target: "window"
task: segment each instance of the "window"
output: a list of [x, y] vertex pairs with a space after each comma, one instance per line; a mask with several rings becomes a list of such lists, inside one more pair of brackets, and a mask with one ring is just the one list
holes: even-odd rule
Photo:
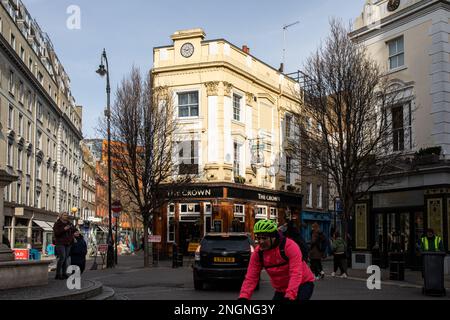
[[[234, 207], [234, 216], [237, 217], [245, 217], [245, 209], [244, 205], [239, 204], [235, 204]], [[244, 222], [244, 220], [240, 221], [243, 222]]]
[[270, 208], [270, 220], [275, 220], [277, 223], [278, 219], [278, 209], [276, 208]]
[[10, 43], [13, 49], [16, 50], [16, 41], [15, 37], [13, 33], [11, 33], [10, 38]]
[[388, 42], [387, 44], [389, 48], [389, 69], [395, 69], [403, 66], [404, 64], [404, 40], [403, 36]]
[[13, 145], [11, 141], [8, 141], [7, 154], [7, 165], [11, 167], [13, 166]]
[[178, 105], [179, 117], [197, 117], [199, 114], [199, 109], [198, 94], [197, 90], [192, 92], [188, 92], [178, 93]]
[[17, 204], [21, 204], [21, 200], [22, 186], [20, 182], [18, 182], [17, 185], [16, 201]]
[[30, 90], [28, 90], [27, 93], [27, 107], [30, 112], [32, 112], [32, 103], [33, 105], [32, 95]]
[[234, 145], [234, 156], [233, 167], [233, 171], [234, 177], [236, 177], [240, 176], [240, 146], [239, 144], [235, 142]]
[[42, 86], [43, 84], [43, 76], [41, 72], [39, 71], [37, 76], [38, 80], [41, 84]]
[[411, 104], [407, 102], [407, 104], [400, 106], [393, 107], [391, 110], [392, 122], [393, 144], [393, 152], [402, 151], [408, 149], [412, 149], [412, 141], [411, 137], [412, 131], [411, 108]]
[[290, 157], [286, 157], [286, 182], [287, 184], [291, 184], [291, 176], [292, 166], [291, 168], [292, 162], [292, 158]]
[[36, 197], [35, 201], [36, 205], [37, 208], [41, 208], [41, 193], [40, 191], [36, 191]]
[[311, 208], [312, 208], [312, 185], [311, 183], [307, 183], [306, 192], [306, 207]]
[[19, 134], [22, 138], [23, 136], [23, 116], [20, 112], [19, 114]]
[[323, 190], [322, 185], [318, 185], [317, 190], [317, 208], [323, 208]]
[[241, 96], [237, 94], [233, 94], [233, 119], [237, 121], [241, 121], [241, 104], [242, 98]]
[[10, 75], [9, 80], [8, 86], [9, 84], [9, 91], [13, 96], [15, 93], [15, 88], [14, 77], [14, 73], [11, 69], [10, 71]]
[[26, 188], [26, 205], [29, 206], [30, 204], [30, 188], [28, 185]]
[[192, 141], [183, 141], [178, 144], [179, 152], [178, 150], [179, 162], [179, 174], [198, 174], [198, 157], [199, 141], [190, 140]]
[[41, 161], [37, 161], [36, 166], [36, 177], [37, 179], [42, 180], [42, 173], [41, 171], [42, 163]]
[[265, 206], [257, 206], [256, 209], [256, 214], [255, 218], [258, 219], [267, 219], [267, 207]]
[[28, 121], [27, 128], [27, 140], [30, 141], [31, 141], [32, 135], [32, 128], [31, 123], [32, 122]]
[[27, 154], [26, 172], [28, 176], [30, 174], [31, 166], [31, 155], [29, 154]]
[[18, 99], [19, 97], [19, 101], [23, 106], [24, 96], [24, 85], [22, 81], [20, 81], [19, 84], [19, 95]]
[[286, 133], [285, 131], [286, 138], [290, 138], [291, 136], [292, 117], [291, 115], [286, 115], [285, 120], [285, 127]]
[[41, 131], [38, 130], [37, 133], [37, 142], [36, 140], [37, 148], [41, 150], [42, 150], [42, 135]]
[[8, 128], [12, 130], [14, 127], [14, 111], [13, 106], [10, 105], [9, 107], [8, 122]]
[[38, 101], [37, 106], [37, 114], [38, 112], [37, 116], [38, 120], [42, 122], [43, 120], [43, 108], [42, 103]]
[[33, 61], [30, 57], [29, 60], [29, 65], [28, 66], [31, 72], [33, 72]]
[[25, 51], [23, 47], [21, 45], [20, 48], [20, 56], [23, 61], [25, 61]]
[[23, 153], [22, 149], [19, 149], [18, 152], [18, 170], [21, 171], [23, 170]]

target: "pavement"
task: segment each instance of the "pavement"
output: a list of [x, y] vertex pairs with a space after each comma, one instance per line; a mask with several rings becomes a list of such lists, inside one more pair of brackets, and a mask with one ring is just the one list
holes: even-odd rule
[[[93, 264], [93, 259], [88, 259], [85, 271], [82, 276], [82, 290], [71, 290], [67, 289], [66, 281], [60, 281], [54, 280], [54, 271], [49, 272], [49, 282], [48, 286], [7, 290], [0, 290], [0, 300], [24, 300], [47, 299], [88, 299], [97, 292], [102, 285], [114, 289], [116, 299], [129, 300], [236, 300], [241, 286], [230, 283], [223, 283], [219, 285], [208, 285], [205, 290], [199, 291], [193, 290], [192, 269], [193, 258], [185, 258], [183, 267], [172, 269], [172, 260], [163, 260], [148, 268], [144, 268], [142, 251], [135, 255], [123, 256], [118, 256], [118, 265], [110, 269], [103, 269], [101, 263], [96, 270], [90, 270]], [[405, 300], [448, 299], [449, 294], [445, 298], [426, 297], [422, 295], [421, 290], [423, 283], [421, 272], [405, 270], [405, 281], [395, 281], [389, 280], [389, 270], [382, 270], [382, 290], [368, 290], [366, 285], [367, 279], [370, 275], [364, 270], [348, 269], [348, 280], [330, 276], [332, 269], [332, 260], [328, 259], [323, 262], [326, 278], [317, 282], [312, 300]], [[274, 294], [267, 274], [263, 271], [261, 278], [261, 288], [254, 293], [253, 300], [270, 300]], [[450, 293], [450, 276], [446, 275], [445, 280], [445, 286]], [[97, 264], [101, 261], [98, 257]]]

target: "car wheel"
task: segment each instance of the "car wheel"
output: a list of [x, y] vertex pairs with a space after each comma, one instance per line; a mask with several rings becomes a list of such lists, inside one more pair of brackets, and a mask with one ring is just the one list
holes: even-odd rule
[[203, 290], [204, 283], [202, 282], [204, 281], [198, 280], [194, 280], [194, 286], [195, 290]]

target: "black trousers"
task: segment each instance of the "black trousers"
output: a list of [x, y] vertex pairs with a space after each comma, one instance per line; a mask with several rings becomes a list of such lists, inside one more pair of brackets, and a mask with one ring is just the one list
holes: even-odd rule
[[341, 273], [342, 274], [347, 273], [347, 261], [346, 254], [344, 253], [340, 254], [334, 254], [333, 259], [334, 268], [333, 271], [336, 272], [339, 268]]
[[[311, 299], [314, 289], [314, 283], [312, 282], [308, 282], [299, 286], [297, 297], [295, 301], [306, 301]], [[275, 292], [274, 296], [272, 300], [277, 301], [281, 301], [286, 300], [285, 295], [285, 293], [281, 292]]]
[[322, 264], [322, 259], [310, 259], [310, 263], [311, 269], [315, 276], [319, 276], [320, 274], [323, 269]]

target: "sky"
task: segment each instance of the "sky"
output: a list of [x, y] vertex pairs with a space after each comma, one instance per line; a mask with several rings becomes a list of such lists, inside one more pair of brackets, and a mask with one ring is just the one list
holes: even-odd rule
[[[83, 106], [83, 138], [94, 138], [99, 136], [97, 127], [106, 105], [106, 81], [94, 72], [99, 67], [102, 50], [106, 49], [109, 64], [112, 92], [111, 98], [114, 102], [115, 90], [120, 82], [129, 72], [133, 65], [146, 72], [152, 68], [153, 47], [171, 45], [170, 35], [180, 29], [202, 28], [206, 34], [206, 40], [222, 38], [241, 48], [244, 44], [249, 47], [253, 56], [276, 68], [281, 64], [283, 48], [283, 26], [298, 21], [299, 23], [289, 28], [286, 33], [286, 55], [285, 72], [289, 73], [301, 69], [306, 59], [328, 35], [330, 17], [339, 17], [346, 23], [350, 23], [361, 13], [365, 0], [225, 0], [167, 0], [163, 1], [145, 0], [22, 0], [32, 17], [37, 21], [42, 31], [48, 34], [58, 57], [71, 80], [71, 90], [77, 104]], [[67, 20], [72, 21], [74, 11], [70, 10], [73, 5], [77, 6], [80, 12], [79, 27], [67, 28]]]

